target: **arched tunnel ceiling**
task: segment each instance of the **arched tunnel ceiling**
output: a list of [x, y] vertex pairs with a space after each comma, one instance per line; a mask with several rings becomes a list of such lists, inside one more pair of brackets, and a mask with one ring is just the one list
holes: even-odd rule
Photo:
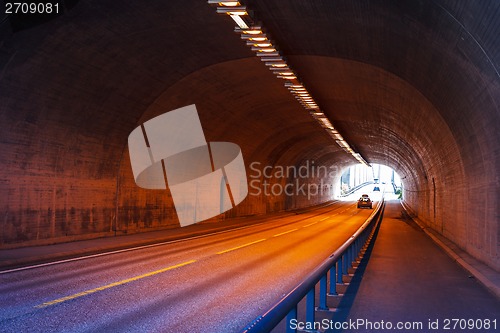
[[[379, 79], [387, 79], [387, 71], [410, 91], [412, 86], [431, 108], [439, 113], [460, 147], [477, 147], [459, 140], [472, 140], [460, 134], [474, 131], [473, 124], [460, 118], [479, 108], [486, 110], [497, 106], [498, 97], [492, 87], [498, 87], [498, 65], [500, 56], [495, 43], [499, 26], [493, 19], [489, 24], [465, 26], [468, 17], [459, 17], [465, 11], [484, 15], [498, 9], [493, 2], [484, 2], [482, 6], [453, 5], [446, 2], [420, 1], [308, 1], [247, 1], [248, 5], [265, 24], [321, 106], [352, 144], [370, 161], [386, 163], [397, 168], [404, 162], [381, 149], [398, 147], [409, 128], [393, 129], [381, 117], [397, 123], [391, 115], [405, 113], [404, 106], [393, 102], [392, 109], [387, 109], [387, 99], [401, 98], [420, 106], [396, 84], [388, 84]], [[15, 78], [29, 72], [32, 77], [29, 84], [17, 87], [18, 95], [25, 97], [29, 92], [52, 88], [57, 95], [44, 103], [51, 106], [59, 102], [66, 111], [66, 120], [59, 115], [52, 117], [77, 128], [88, 127], [93, 133], [104, 129], [123, 145], [123, 137], [155, 99], [176, 82], [205, 67], [224, 62], [251, 57], [251, 53], [232, 31], [232, 20], [213, 13], [213, 8], [202, 2], [170, 2], [139, 9], [137, 5], [97, 2], [78, 6], [58, 21], [37, 27], [37, 33], [27, 30], [16, 33], [15, 38], [7, 38], [3, 44], [3, 57], [10, 68], [5, 74], [6, 93], [15, 83]], [[273, 112], [261, 111], [265, 118], [277, 113], [276, 103], [290, 103], [288, 107], [298, 112], [299, 108], [273, 81], [275, 94], [252, 93], [249, 99]], [[257, 76], [242, 63], [228, 73], [217, 73], [240, 78], [233, 85], [258, 85], [275, 79], [268, 73]], [[131, 123], [121, 136], [107, 130], [115, 123], [114, 108], [121, 118]], [[85, 116], [71, 102], [82, 97], [79, 87], [89, 85], [86, 93], [92, 97], [79, 107], [85, 109]], [[232, 87], [218, 90], [228, 101], [240, 98], [232, 94]], [[356, 77], [350, 70], [368, 66], [379, 68], [377, 77], [374, 72], [358, 70]], [[53, 87], [39, 87], [44, 77], [54, 77]], [[488, 122], [483, 130], [495, 133], [498, 124]], [[187, 93], [192, 98], [203, 93], [199, 91], [177, 92], [177, 97]], [[484, 141], [483, 149], [490, 151], [496, 148]], [[24, 119], [37, 118], [32, 109]], [[81, 114], [76, 119], [68, 110]], [[238, 104], [241, 111], [249, 103]], [[251, 114], [258, 114], [258, 108], [253, 107]], [[96, 129], [101, 120], [108, 123]], [[384, 145], [376, 144], [377, 140], [386, 140]], [[382, 134], [396, 132], [396, 137]]]
[[[279, 42], [285, 54], [289, 55], [289, 62], [300, 74], [320, 104], [333, 118], [335, 125], [335, 112], [343, 117], [356, 111], [350, 124], [351, 130], [343, 128], [347, 138], [351, 137], [354, 145], [372, 161], [385, 162], [397, 167], [401, 160], [391, 163], [384, 152], [377, 152], [376, 145], [367, 146], [368, 138], [381, 138], [377, 133], [365, 133], [387, 123], [375, 120], [391, 112], [403, 115], [402, 121], [407, 123], [418, 118], [410, 117], [405, 119], [406, 108], [411, 104], [422, 107], [420, 101], [437, 111], [451, 130], [458, 145], [472, 150], [479, 147], [479, 143], [470, 145], [471, 136], [464, 133], [486, 130], [492, 135], [498, 131], [498, 116], [495, 123], [484, 124], [484, 129], [472, 128], [472, 124], [463, 118], [478, 118], [478, 109], [498, 115], [498, 70], [500, 66], [499, 39], [500, 23], [492, 19], [485, 22], [485, 16], [490, 18], [499, 13], [498, 5], [491, 1], [478, 6], [463, 2], [429, 1], [317, 1], [313, 2], [293, 1], [285, 5], [277, 1], [249, 1], [248, 5], [253, 8]], [[356, 66], [346, 69], [340, 66], [325, 68], [325, 64], [304, 61], [304, 55], [323, 56], [357, 61], [360, 68], [370, 64], [391, 74], [399, 83], [387, 78], [387, 73], [356, 70]], [[401, 105], [393, 103], [392, 109], [377, 109], [379, 102], [387, 106], [393, 98], [407, 100]], [[480, 147], [486, 151], [498, 151], [498, 145], [491, 141]], [[400, 146], [397, 139], [383, 136], [393, 144], [377, 146], [388, 147]], [[481, 17], [483, 24], [474, 21], [464, 13]], [[418, 92], [420, 102], [415, 101], [411, 87]], [[399, 137], [404, 137], [409, 128], [398, 131]], [[422, 134], [421, 127], [414, 128], [414, 134]], [[349, 105], [339, 105], [338, 98]]]
[[[133, 183], [126, 146], [129, 133], [142, 122], [164, 112], [190, 104], [196, 104], [207, 138], [212, 141], [230, 141], [241, 145], [247, 164], [253, 161], [279, 165], [298, 164], [311, 159], [341, 168], [354, 163], [354, 159], [342, 151], [296, 101], [233, 31], [234, 23], [230, 18], [215, 13], [215, 8], [202, 1], [171, 0], [143, 3], [94, 0], [81, 2], [58, 18], [28, 29], [13, 31], [6, 18], [0, 27], [0, 99], [2, 190], [5, 194], [4, 207], [7, 212], [50, 209], [42, 204], [44, 197], [66, 198], [65, 208], [77, 202], [81, 207], [95, 205], [94, 200], [101, 200], [106, 207], [118, 207], [121, 200], [134, 207], [120, 185]], [[263, 23], [323, 110], [352, 146], [369, 161], [393, 166], [404, 178], [413, 207], [425, 216], [433, 216], [441, 231], [465, 247], [472, 246], [492, 257], [497, 256], [500, 149], [500, 3], [496, 1], [451, 1], [377, 0], [307, 1], [249, 0], [244, 2]], [[450, 195], [458, 217], [445, 211], [436, 213], [436, 202]], [[473, 240], [460, 240], [483, 220], [494, 220]], [[434, 214], [430, 213], [431, 183], [442, 192], [434, 200]], [[497, 234], [483, 249], [485, 230]], [[484, 209], [472, 214], [467, 209], [478, 204]], [[460, 220], [447, 229], [443, 221], [448, 219]]]

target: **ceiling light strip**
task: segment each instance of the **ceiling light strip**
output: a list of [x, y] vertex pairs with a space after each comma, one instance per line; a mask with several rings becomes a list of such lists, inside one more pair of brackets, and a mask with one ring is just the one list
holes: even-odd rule
[[208, 3], [217, 6], [216, 13], [229, 15], [233, 19], [237, 26], [235, 30], [252, 50], [278, 78], [284, 80], [284, 83], [290, 92], [309, 113], [320, 124], [342, 149], [353, 156], [360, 163], [370, 166], [368, 162], [362, 157], [360, 153], [354, 151], [321, 110], [311, 95], [298, 78], [296, 72], [292, 70], [280, 52], [279, 48], [266, 32], [263, 26], [255, 23], [246, 6], [237, 1], [208, 0]]

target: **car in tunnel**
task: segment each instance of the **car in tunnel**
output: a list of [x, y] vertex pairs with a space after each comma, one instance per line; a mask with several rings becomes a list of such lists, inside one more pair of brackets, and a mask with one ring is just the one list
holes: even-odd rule
[[363, 194], [360, 198], [357, 203], [357, 208], [368, 208], [372, 209], [372, 202], [368, 195], [367, 194]]

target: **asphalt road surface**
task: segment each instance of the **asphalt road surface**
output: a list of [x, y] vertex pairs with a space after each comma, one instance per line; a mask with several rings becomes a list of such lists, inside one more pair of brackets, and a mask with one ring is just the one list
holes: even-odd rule
[[341, 202], [308, 212], [234, 230], [148, 248], [84, 259], [55, 265], [8, 273], [0, 274], [0, 332], [238, 332], [287, 293], [313, 269], [345, 241], [368, 217], [373, 210], [359, 209], [351, 202]]

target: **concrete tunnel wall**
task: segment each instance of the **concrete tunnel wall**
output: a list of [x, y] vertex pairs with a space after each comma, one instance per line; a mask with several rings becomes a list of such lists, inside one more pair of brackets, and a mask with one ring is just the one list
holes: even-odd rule
[[[141, 190], [133, 182], [127, 147], [127, 135], [142, 122], [166, 111], [196, 103], [207, 140], [233, 142], [241, 146], [248, 176], [253, 174], [250, 164], [299, 167], [310, 162], [336, 170], [332, 176], [323, 179], [326, 184], [338, 178], [340, 170], [356, 162], [343, 152], [300, 106], [282, 85], [232, 31], [232, 20], [214, 13], [214, 8], [201, 1], [156, 1], [147, 6], [107, 1], [81, 2], [58, 18], [25, 30], [14, 31], [7, 20], [1, 25], [0, 66], [0, 145], [1, 247], [18, 246], [99, 236], [119, 232], [135, 232], [177, 226], [173, 204], [166, 192]], [[474, 2], [460, 1], [289, 1], [285, 4], [276, 0], [244, 2], [255, 10], [329, 118], [353, 146], [370, 162], [392, 166], [403, 179], [405, 203], [429, 226], [492, 267], [499, 269], [500, 129], [500, 40], [500, 3], [493, 1]], [[277, 196], [251, 195], [239, 206], [210, 221], [308, 206], [330, 199], [327, 191], [324, 196]], [[318, 183], [319, 179], [300, 179], [305, 183]], [[272, 179], [283, 184], [294, 179]]]

